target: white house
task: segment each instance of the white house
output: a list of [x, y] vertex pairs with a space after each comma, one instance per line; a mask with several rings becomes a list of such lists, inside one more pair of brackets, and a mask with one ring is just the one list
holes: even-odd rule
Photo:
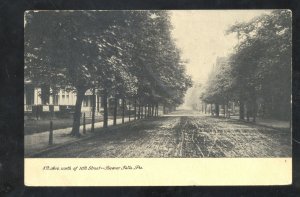
[[[24, 86], [24, 114], [36, 113], [34, 108], [39, 109], [39, 112], [50, 113], [51, 111], [56, 112], [61, 112], [70, 110], [74, 109], [75, 104], [76, 100], [76, 92], [72, 91], [67, 88], [61, 88], [55, 95], [51, 94], [52, 90], [50, 87], [37, 87], [30, 83], [25, 81]], [[82, 104], [82, 112], [85, 112], [87, 116], [91, 115], [92, 107], [92, 102], [93, 96], [92, 91], [88, 90], [85, 94], [85, 97]], [[100, 113], [103, 109], [101, 103], [101, 98], [96, 92], [95, 96], [96, 102], [96, 112], [98, 116]]]

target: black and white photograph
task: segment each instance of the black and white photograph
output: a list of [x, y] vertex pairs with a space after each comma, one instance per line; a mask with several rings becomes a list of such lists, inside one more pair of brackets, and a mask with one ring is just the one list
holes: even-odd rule
[[290, 10], [113, 10], [45, 11], [31, 10], [24, 12], [24, 140], [25, 158], [288, 158], [292, 157], [291, 98], [292, 52], [292, 14]]

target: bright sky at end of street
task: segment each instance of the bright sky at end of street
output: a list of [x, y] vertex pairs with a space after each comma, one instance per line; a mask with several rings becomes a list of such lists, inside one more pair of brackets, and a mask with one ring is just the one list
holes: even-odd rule
[[246, 22], [262, 14], [270, 13], [270, 10], [179, 10], [174, 11], [170, 11], [171, 15], [171, 22], [173, 27], [172, 34], [176, 41], [177, 46], [182, 52], [183, 59], [188, 61], [186, 69], [188, 74], [192, 77], [193, 81], [198, 81], [202, 83], [206, 81], [208, 74], [215, 63], [216, 57], [222, 57], [229, 54], [237, 43], [237, 37], [233, 34], [226, 35], [226, 30], [237, 22]]

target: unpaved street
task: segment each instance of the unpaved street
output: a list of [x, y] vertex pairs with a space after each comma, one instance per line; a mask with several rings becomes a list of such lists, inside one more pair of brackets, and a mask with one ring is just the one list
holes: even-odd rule
[[291, 156], [291, 133], [286, 131], [282, 131], [228, 119], [205, 116], [192, 111], [178, 111], [172, 114], [172, 115], [133, 122], [116, 129], [111, 129], [107, 131], [100, 133], [92, 138], [88, 139], [44, 153], [41, 157], [68, 157], [72, 158], [81, 157], [97, 157], [101, 158], [106, 157], [117, 158], [136, 157], [146, 158], [195, 157], [211, 157], [215, 158], [220, 157], [286, 157]]

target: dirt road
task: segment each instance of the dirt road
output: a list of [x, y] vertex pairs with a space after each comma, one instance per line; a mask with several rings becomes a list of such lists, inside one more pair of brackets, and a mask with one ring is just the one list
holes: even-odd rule
[[120, 128], [100, 133], [92, 139], [85, 140], [45, 153], [40, 157], [65, 157], [74, 158], [97, 157], [126, 158], [130, 157], [135, 158], [139, 157], [145, 158], [196, 157], [210, 157], [214, 158], [223, 157], [286, 157], [291, 156], [291, 133], [286, 131], [282, 131], [228, 119], [205, 116], [193, 111], [178, 111], [172, 115], [133, 122]]

